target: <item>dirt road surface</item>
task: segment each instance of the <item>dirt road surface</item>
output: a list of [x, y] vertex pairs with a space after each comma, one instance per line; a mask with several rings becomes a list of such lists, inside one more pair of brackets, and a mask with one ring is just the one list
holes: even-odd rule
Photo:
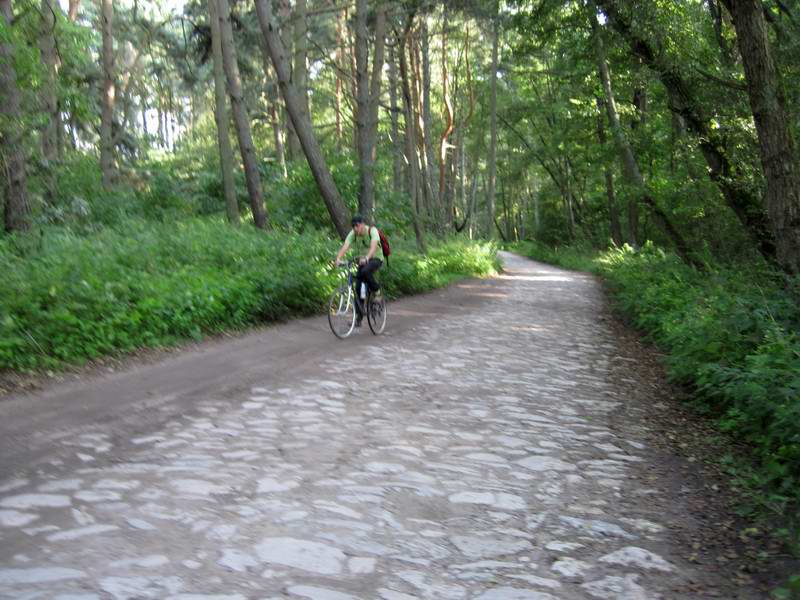
[[735, 581], [724, 569], [710, 569], [691, 560], [685, 537], [704, 517], [681, 485], [677, 459], [651, 444], [650, 415], [659, 409], [648, 389], [634, 375], [638, 358], [618, 344], [600, 285], [595, 279], [504, 254], [506, 273], [493, 279], [465, 281], [438, 292], [391, 303], [386, 336], [373, 337], [367, 328], [345, 342], [333, 338], [323, 317], [300, 320], [166, 357], [160, 362], [0, 401], [0, 598], [76, 600], [137, 599], [483, 600], [759, 598], [764, 595]]

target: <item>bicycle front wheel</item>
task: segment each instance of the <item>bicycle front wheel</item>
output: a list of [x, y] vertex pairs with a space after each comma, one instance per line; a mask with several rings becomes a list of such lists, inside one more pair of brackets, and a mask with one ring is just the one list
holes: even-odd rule
[[367, 313], [367, 318], [370, 329], [374, 335], [378, 335], [382, 334], [385, 328], [387, 316], [386, 302], [383, 294], [380, 290], [371, 295], [368, 302]]
[[346, 286], [342, 286], [332, 293], [329, 301], [328, 316], [329, 325], [332, 331], [339, 338], [344, 339], [350, 335], [354, 328], [356, 317], [356, 310], [352, 291]]

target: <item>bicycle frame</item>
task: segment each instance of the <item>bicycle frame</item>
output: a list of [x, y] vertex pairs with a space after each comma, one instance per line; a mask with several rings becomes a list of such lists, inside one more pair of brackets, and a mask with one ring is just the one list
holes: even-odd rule
[[[356, 281], [355, 276], [357, 269], [358, 262], [357, 259], [351, 259], [344, 265], [339, 268], [347, 272], [347, 277], [348, 299], [348, 304], [355, 299], [358, 299], [358, 291], [356, 288]], [[367, 293], [367, 298], [368, 298], [371, 292], [368, 288]], [[366, 304], [367, 299], [363, 299], [365, 304]]]

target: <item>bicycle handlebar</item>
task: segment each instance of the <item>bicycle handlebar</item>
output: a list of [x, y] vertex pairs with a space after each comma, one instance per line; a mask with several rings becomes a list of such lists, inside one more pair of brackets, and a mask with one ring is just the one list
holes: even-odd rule
[[341, 262], [335, 266], [339, 269], [348, 270], [352, 268], [353, 266], [357, 266], [360, 259], [356, 258], [354, 259], [350, 259], [345, 262]]

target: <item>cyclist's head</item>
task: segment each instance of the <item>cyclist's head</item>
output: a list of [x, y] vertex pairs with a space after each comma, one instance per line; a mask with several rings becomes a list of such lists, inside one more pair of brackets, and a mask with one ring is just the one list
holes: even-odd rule
[[361, 215], [357, 214], [352, 217], [351, 221], [352, 227], [356, 232], [360, 234], [360, 229], [366, 224], [364, 219]]

